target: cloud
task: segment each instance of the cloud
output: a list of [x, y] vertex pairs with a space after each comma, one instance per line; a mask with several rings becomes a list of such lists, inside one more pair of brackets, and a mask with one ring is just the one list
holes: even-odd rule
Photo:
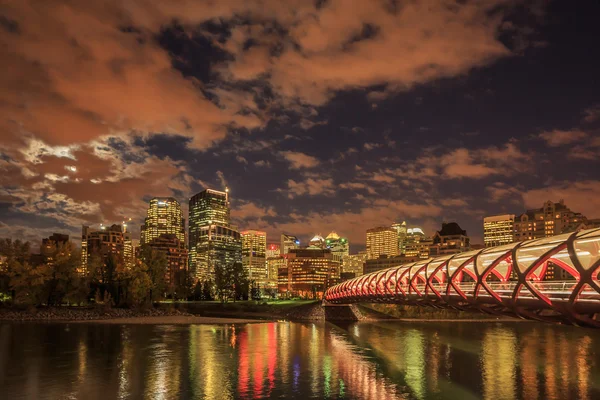
[[307, 178], [306, 180], [298, 182], [290, 178], [287, 183], [288, 187], [288, 197], [291, 198], [304, 195], [316, 196], [317, 195], [330, 196], [335, 194], [333, 180], [330, 178], [320, 179], [322, 178]]
[[440, 204], [445, 207], [468, 207], [468, 204], [466, 200], [459, 198], [447, 198], [440, 200]]
[[278, 153], [281, 155], [291, 164], [291, 168], [293, 169], [312, 168], [318, 166], [320, 163], [318, 159], [314, 157], [300, 152], [288, 151], [282, 151]]
[[550, 187], [530, 190], [523, 192], [523, 199], [527, 208], [538, 208], [542, 206], [544, 202], [550, 200], [556, 202], [563, 199], [568, 207], [575, 212], [579, 212], [589, 218], [600, 218], [600, 181], [594, 180], [583, 180], [585, 181], [573, 182], [569, 181], [558, 183]]
[[255, 166], [260, 167], [270, 167], [271, 165], [269, 161], [263, 160], [259, 160], [254, 163]]
[[[233, 7], [226, 11], [234, 11], [241, 15], [257, 15], [265, 19], [274, 18], [288, 33], [288, 38], [266, 33], [264, 28], [238, 29], [226, 46], [234, 56], [233, 61], [225, 61], [221, 67], [223, 75], [232, 79], [250, 81], [265, 77], [282, 99], [298, 99], [306, 104], [321, 105], [328, 101], [335, 92], [345, 89], [385, 84], [399, 91], [440, 78], [461, 75], [476, 67], [486, 65], [497, 59], [513, 54], [497, 39], [502, 28], [503, 13], [508, 11], [510, 4], [504, 1], [470, 2], [465, 3], [420, 1], [407, 2], [400, 5], [382, 1], [356, 2], [349, 8], [345, 1], [332, 0], [315, 7], [312, 2], [295, 1], [287, 4], [285, 9], [275, 1], [245, 2], [246, 10]], [[249, 40], [256, 44], [249, 48], [243, 45]], [[267, 49], [279, 49], [275, 53]]]
[[[263, 126], [263, 117], [254, 112], [243, 112], [250, 101], [238, 92], [220, 92], [220, 97], [212, 101], [203, 95], [201, 82], [184, 76], [174, 68], [170, 56], [154, 39], [162, 25], [169, 23], [175, 15], [169, 12], [160, 13], [149, 3], [139, 7], [116, 1], [106, 1], [99, 3], [70, 1], [42, 3], [25, 0], [3, 6], [3, 14], [19, 25], [18, 33], [0, 35], [0, 56], [3, 61], [3, 73], [0, 77], [0, 131], [5, 141], [19, 142], [23, 136], [34, 136], [51, 145], [66, 145], [82, 143], [118, 132], [136, 131], [141, 134], [152, 132], [174, 133], [191, 137], [195, 147], [206, 147], [225, 136], [228, 126], [252, 129]], [[154, 21], [145, 20], [151, 13]], [[130, 31], [123, 27], [136, 27]]]
[[264, 207], [260, 206], [255, 203], [251, 202], [243, 202], [237, 205], [232, 211], [232, 217], [236, 219], [245, 221], [256, 220], [261, 220], [267, 217], [275, 217], [277, 212], [271, 207]]
[[365, 142], [363, 146], [365, 150], [369, 151], [377, 148], [381, 147], [381, 144], [377, 143], [369, 142]]
[[539, 137], [545, 141], [546, 141], [547, 145], [553, 147], [557, 147], [562, 146], [583, 140], [587, 137], [586, 133], [580, 130], [575, 129], [566, 131], [562, 130], [554, 130], [541, 133]]
[[435, 217], [441, 215], [441, 207], [422, 202], [417, 204], [407, 202], [402, 200], [394, 201], [380, 199], [367, 204], [357, 211], [333, 212], [322, 213], [312, 212], [305, 215], [292, 215], [292, 220], [288, 222], [275, 224], [275, 229], [282, 232], [290, 232], [301, 236], [305, 236], [319, 232], [327, 232], [334, 229], [341, 235], [349, 238], [351, 243], [364, 243], [367, 229], [377, 226], [388, 225], [395, 221], [408, 220], [425, 217]]
[[584, 116], [583, 121], [587, 123], [591, 123], [596, 121], [600, 119], [600, 104], [596, 104], [584, 110]]
[[237, 161], [243, 164], [248, 164], [248, 162], [246, 158], [242, 156], [238, 155], [237, 154], [236, 159]]

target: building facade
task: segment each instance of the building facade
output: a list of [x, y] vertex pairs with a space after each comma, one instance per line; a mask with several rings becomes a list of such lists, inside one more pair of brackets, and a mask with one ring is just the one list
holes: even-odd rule
[[399, 255], [391, 257], [383, 255], [376, 259], [369, 259], [365, 261], [364, 274], [366, 274], [393, 267], [421, 260], [421, 258], [417, 257], [408, 257], [403, 255]]
[[504, 215], [500, 215], [485, 217], [483, 222], [484, 228], [484, 243], [485, 247], [493, 247], [513, 243], [515, 240], [514, 228], [515, 220], [515, 214], [506, 214]]
[[179, 237], [174, 234], [163, 234], [158, 237], [153, 239], [150, 243], [146, 244], [155, 250], [165, 254], [167, 261], [167, 268], [165, 272], [165, 281], [168, 287], [173, 290], [177, 283], [184, 284], [184, 274], [187, 274], [188, 262], [188, 250], [184, 242], [180, 241]]
[[228, 190], [220, 191], [207, 189], [192, 197], [189, 202], [189, 233], [188, 238], [189, 260], [188, 264], [190, 273], [194, 281], [213, 280], [215, 267], [232, 268], [234, 263], [242, 263], [241, 250], [241, 234], [230, 225], [230, 206]]
[[281, 239], [280, 252], [281, 256], [289, 253], [291, 249], [296, 249], [300, 246], [300, 242], [296, 236], [285, 234], [281, 234]]
[[398, 254], [404, 254], [405, 250], [407, 233], [407, 226], [406, 221], [401, 222], [403, 223], [396, 223], [392, 225], [392, 228], [396, 230], [398, 237]]
[[354, 254], [343, 256], [341, 270], [344, 273], [350, 273], [354, 274], [354, 277], [361, 276], [364, 272], [364, 265], [367, 259], [367, 255], [365, 251]]
[[267, 259], [279, 256], [281, 254], [280, 251], [280, 245], [276, 243], [270, 243], [267, 245], [266, 252], [266, 257]]
[[242, 248], [242, 263], [247, 273], [249, 280], [262, 288], [267, 284], [268, 274], [266, 260], [267, 243], [266, 232], [255, 230], [247, 230], [241, 232]]
[[433, 245], [430, 249], [430, 256], [434, 257], [463, 252], [470, 250], [470, 239], [467, 235], [466, 231], [460, 228], [458, 224], [454, 222], [442, 223], [442, 227], [440, 231], [437, 231], [433, 237]]
[[325, 239], [325, 243], [326, 247], [330, 249], [332, 253], [333, 259], [341, 264], [345, 256], [349, 255], [349, 243], [347, 239], [339, 236], [336, 232], [331, 232]]
[[367, 230], [366, 235], [366, 247], [367, 259], [375, 259], [382, 255], [393, 256], [398, 255], [398, 234], [395, 228], [389, 227], [378, 227]]
[[565, 204], [563, 199], [556, 203], [549, 201], [545, 202], [541, 208], [528, 210], [515, 218], [514, 229], [514, 241], [518, 241], [530, 239], [536, 239], [575, 231], [583, 224], [587, 223], [587, 218], [580, 213], [572, 211]]
[[133, 258], [131, 244], [131, 236], [129, 232], [125, 232], [121, 225], [114, 225], [108, 227], [101, 225], [99, 230], [92, 229], [88, 226], [82, 226], [81, 259], [82, 261], [81, 272], [87, 272], [91, 259], [95, 256], [99, 257], [99, 261], [105, 265], [109, 257], [113, 257], [116, 262], [121, 265], [130, 266]]
[[185, 243], [185, 220], [182, 212], [180, 203], [175, 199], [171, 197], [156, 197], [150, 200], [149, 205], [144, 223], [141, 227], [140, 238], [141, 244], [148, 244], [162, 235], [175, 235], [178, 239], [180, 243]]
[[298, 296], [310, 298], [321, 298], [326, 289], [339, 281], [340, 273], [340, 263], [333, 260], [332, 254], [329, 249], [308, 248], [306, 249], [292, 249], [287, 257], [287, 265], [283, 267], [279, 268], [278, 281], [278, 290], [280, 295], [287, 296]]

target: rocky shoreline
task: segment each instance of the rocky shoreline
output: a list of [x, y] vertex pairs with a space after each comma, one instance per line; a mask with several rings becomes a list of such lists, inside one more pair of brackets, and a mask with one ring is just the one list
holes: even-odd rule
[[0, 322], [55, 322], [78, 321], [87, 321], [110, 320], [128, 318], [163, 317], [178, 316], [190, 317], [194, 315], [174, 309], [162, 309], [152, 308], [145, 310], [140, 310], [116, 308], [104, 309], [65, 307], [51, 307], [29, 310], [5, 309], [0, 309]]

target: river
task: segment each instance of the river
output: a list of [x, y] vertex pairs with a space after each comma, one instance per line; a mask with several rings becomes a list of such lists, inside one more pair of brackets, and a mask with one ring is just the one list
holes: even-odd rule
[[438, 399], [600, 399], [600, 332], [595, 330], [529, 322], [435, 322], [423, 323], [391, 322], [359, 323], [343, 327], [320, 323], [271, 322], [239, 325], [150, 325], [42, 324], [0, 324], [0, 397], [6, 399], [232, 399], [257, 398]]

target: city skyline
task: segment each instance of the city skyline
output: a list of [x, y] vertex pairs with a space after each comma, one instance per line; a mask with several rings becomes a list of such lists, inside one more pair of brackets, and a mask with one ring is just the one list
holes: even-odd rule
[[600, 12], [598, 2], [551, 2], [527, 8], [519, 2], [495, 1], [446, 7], [437, 3], [424, 12], [419, 1], [394, 12], [378, 2], [366, 2], [360, 12], [336, 8], [336, 2], [298, 2], [280, 8], [277, 2], [246, 2], [243, 6], [213, 9], [198, 1], [185, 9], [155, 5], [150, 19], [143, 10], [108, 1], [101, 11], [91, 4], [45, 5], [38, 14], [28, 0], [2, 8], [1, 40], [6, 72], [0, 79], [2, 89], [0, 136], [0, 234], [37, 241], [55, 231], [77, 236], [81, 226], [109, 225], [132, 218], [131, 233], [137, 237], [151, 197], [173, 197], [182, 204], [182, 214], [187, 215], [187, 199], [205, 187], [232, 190], [232, 223], [242, 228], [261, 229], [274, 239], [283, 231], [305, 240], [334, 230], [348, 237], [354, 252], [362, 248], [366, 229], [405, 220], [431, 234], [445, 221], [457, 221], [475, 243], [483, 243], [482, 220], [485, 216], [516, 213], [563, 199], [570, 208], [590, 218], [600, 218], [600, 170], [597, 157], [600, 122], [600, 83], [596, 78], [600, 63], [593, 38], [600, 33], [593, 17]]

